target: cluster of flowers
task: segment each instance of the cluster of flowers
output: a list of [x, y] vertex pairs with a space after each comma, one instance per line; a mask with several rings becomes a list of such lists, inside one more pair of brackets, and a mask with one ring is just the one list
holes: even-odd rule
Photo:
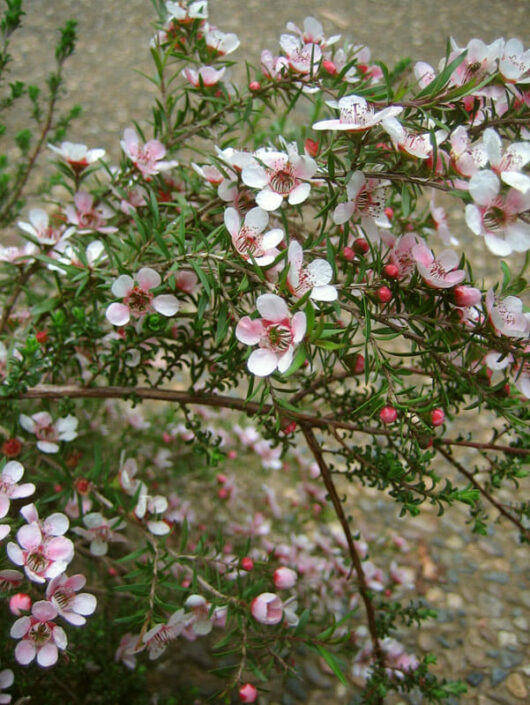
[[[71, 540], [64, 536], [69, 527], [67, 515], [57, 512], [41, 520], [34, 503], [21, 507], [20, 513], [26, 522], [17, 532], [15, 541], [8, 542], [6, 548], [8, 557], [15, 565], [23, 567], [26, 578], [36, 585], [46, 585], [45, 598], [34, 601], [28, 593], [17, 592], [9, 600], [10, 611], [18, 617], [11, 629], [11, 636], [19, 641], [15, 649], [15, 660], [22, 665], [27, 665], [35, 659], [39, 666], [46, 667], [54, 665], [58, 659], [59, 650], [64, 650], [67, 645], [66, 632], [54, 621], [59, 617], [76, 627], [86, 624], [86, 616], [93, 613], [96, 607], [96, 598], [88, 593], [79, 593], [86, 583], [85, 575], [76, 574], [69, 577], [65, 572], [74, 555], [74, 546]], [[17, 461], [9, 461], [4, 467], [0, 476], [0, 517], [5, 517], [9, 510], [11, 500], [28, 497], [36, 491], [33, 483], [18, 484], [24, 473], [24, 467]], [[9, 590], [20, 587], [25, 577], [19, 570], [8, 569], [0, 571], [0, 585]], [[10, 533], [10, 525], [1, 524], [0, 529], [0, 541]], [[8, 676], [4, 675], [4, 681], [8, 680]]]

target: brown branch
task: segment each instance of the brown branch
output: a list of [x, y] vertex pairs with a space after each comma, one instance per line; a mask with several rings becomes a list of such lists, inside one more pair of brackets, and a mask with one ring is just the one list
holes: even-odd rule
[[[273, 405], [247, 401], [240, 398], [217, 394], [204, 394], [165, 389], [137, 387], [133, 388], [113, 386], [105, 387], [81, 387], [74, 385], [57, 386], [53, 385], [41, 385], [19, 394], [2, 397], [6, 399], [47, 399], [74, 398], [125, 399], [129, 397], [174, 402], [183, 405], [199, 405], [236, 410], [251, 415], [268, 415], [274, 410]], [[375, 436], [394, 436], [394, 431], [342, 421], [330, 416], [319, 416], [305, 412], [297, 412], [282, 408], [279, 413], [286, 419], [313, 427], [325, 429], [332, 427]], [[524, 456], [530, 455], [530, 449], [518, 448], [490, 443], [481, 443], [443, 438], [439, 438], [436, 443], [464, 446]]]
[[509, 512], [505, 509], [503, 505], [496, 501], [492, 495], [479, 483], [475, 479], [473, 474], [469, 471], [459, 462], [453, 457], [451, 453], [441, 448], [436, 449], [462, 474], [466, 477], [469, 481], [481, 494], [493, 506], [505, 517], [516, 526], [523, 536], [530, 542], [530, 532]]
[[[302, 425], [302, 430], [309, 448], [319, 467], [323, 481], [343, 530], [348, 546], [353, 568], [356, 574], [360, 594], [364, 604], [373, 648], [373, 652], [379, 666], [384, 669], [385, 662], [384, 655], [381, 649], [378, 637], [375, 609], [370, 597], [370, 593], [363, 570], [361, 560], [356, 548], [347, 518], [344, 513], [341, 501], [335, 487], [330, 470], [323, 456], [322, 451], [310, 425]], [[382, 703], [382, 698], [378, 702]]]

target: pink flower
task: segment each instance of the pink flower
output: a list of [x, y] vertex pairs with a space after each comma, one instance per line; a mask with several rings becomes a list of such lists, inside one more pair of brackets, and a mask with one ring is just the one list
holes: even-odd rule
[[312, 76], [317, 73], [322, 57], [322, 50], [318, 44], [301, 42], [298, 38], [288, 34], [282, 34], [280, 38], [280, 45], [286, 56], [288, 64], [292, 70], [304, 76]]
[[23, 222], [18, 222], [18, 227], [29, 235], [41, 245], [53, 246], [62, 240], [66, 239], [74, 233], [75, 228], [71, 227], [67, 229], [63, 227], [55, 229], [50, 226], [48, 214], [43, 209], [36, 208], [29, 211], [29, 223]]
[[482, 298], [482, 294], [480, 290], [474, 287], [468, 287], [470, 286], [456, 286], [453, 291], [453, 295], [457, 306], [461, 307], [476, 306], [481, 303]]
[[512, 38], [506, 41], [502, 50], [499, 62], [499, 72], [505, 80], [510, 83], [530, 83], [530, 50], [525, 51], [522, 42], [518, 39]]
[[449, 140], [451, 147], [450, 153], [454, 167], [459, 174], [467, 177], [471, 176], [485, 166], [487, 162], [487, 153], [483, 143], [479, 143], [472, 146], [466, 129], [463, 125], [459, 125], [450, 135]]
[[158, 658], [165, 650], [168, 644], [179, 636], [183, 631], [186, 625], [186, 616], [183, 609], [179, 609], [170, 617], [167, 623], [158, 624], [144, 634], [143, 641], [149, 653], [149, 658], [152, 659]]
[[[40, 522], [34, 521], [20, 528], [17, 533], [18, 545], [11, 541], [7, 546], [7, 552], [11, 561], [18, 565], [23, 566], [27, 577], [34, 582], [42, 583], [59, 575], [65, 571], [74, 554], [73, 543], [62, 535], [68, 527], [68, 519], [62, 514], [58, 513], [50, 516], [40, 526]], [[34, 505], [29, 505], [30, 509]]]
[[503, 155], [501, 138], [493, 128], [487, 128], [483, 134], [483, 141], [484, 147], [487, 153], [488, 160], [493, 171], [498, 174], [503, 182], [523, 193], [527, 193], [530, 189], [530, 177], [520, 172], [530, 160], [530, 144], [527, 142], [520, 142], [510, 143]]
[[252, 352], [247, 363], [249, 371], [258, 376], [267, 376], [271, 374], [277, 369], [282, 373], [288, 369], [292, 361], [295, 346], [303, 340], [306, 329], [306, 315], [302, 312], [296, 312], [292, 318], [284, 300], [273, 294], [264, 294], [257, 298], [256, 306], [262, 318], [253, 320], [246, 316], [239, 321], [236, 330], [237, 339], [247, 345], [259, 345], [259, 349]]
[[224, 219], [225, 225], [232, 238], [233, 245], [237, 252], [246, 260], [253, 259], [259, 266], [265, 266], [273, 262], [278, 251], [274, 249], [281, 241], [285, 235], [281, 228], [274, 228], [264, 233], [268, 225], [269, 217], [267, 211], [257, 207], [252, 209], [246, 214], [243, 226], [241, 226], [241, 218], [236, 209], [231, 207], [225, 210]]
[[[12, 669], [5, 669], [0, 672], [0, 690], [4, 691], [3, 690], [10, 687], [14, 681], [14, 675]], [[0, 693], [0, 705], [6, 705], [11, 702], [12, 696], [4, 693]]]
[[108, 548], [108, 542], [126, 542], [125, 538], [116, 532], [124, 526], [121, 518], [115, 517], [111, 519], [107, 519], [97, 512], [92, 512], [82, 517], [86, 528], [76, 527], [71, 530], [75, 533], [90, 541], [90, 552], [96, 556], [103, 556], [107, 554]]
[[458, 47], [454, 39], [450, 38], [453, 50], [448, 59], [449, 63], [466, 51], [466, 56], [453, 73], [450, 80], [456, 85], [462, 85], [472, 80], [479, 81], [487, 75], [495, 72], [497, 68], [497, 62], [501, 55], [503, 39], [497, 39], [489, 45], [478, 39], [474, 38], [469, 41], [466, 48]]
[[57, 609], [48, 601], [37, 601], [32, 608], [32, 615], [20, 618], [12, 625], [10, 636], [16, 639], [21, 639], [15, 650], [15, 659], [22, 665], [27, 665], [36, 657], [37, 663], [42, 667], [48, 667], [54, 665], [58, 658], [58, 649], [64, 650], [67, 645], [67, 638], [64, 630], [52, 621], [57, 615]]
[[458, 245], [459, 241], [453, 236], [449, 229], [447, 216], [444, 208], [440, 206], [435, 206], [435, 191], [433, 188], [430, 203], [430, 213], [435, 225], [436, 230], [442, 242], [445, 246], [454, 245]]
[[9, 604], [9, 608], [12, 614], [17, 616], [21, 616], [21, 612], [29, 612], [31, 608], [32, 602], [31, 598], [28, 594], [24, 593], [17, 593], [10, 597]]
[[39, 412], [29, 417], [23, 414], [20, 415], [19, 422], [23, 429], [37, 437], [37, 448], [45, 453], [56, 453], [60, 450], [58, 443], [62, 441], [71, 441], [77, 437], [77, 429], [78, 421], [74, 416], [70, 415], [61, 418], [54, 422], [48, 412]]
[[216, 85], [221, 80], [226, 70], [225, 66], [221, 69], [216, 69], [212, 66], [201, 66], [198, 70], [190, 67], [183, 69], [182, 74], [193, 86], [198, 88], [202, 86], [209, 87]]
[[224, 56], [233, 52], [239, 47], [240, 41], [236, 34], [232, 33], [225, 33], [215, 27], [210, 26], [205, 36], [206, 45], [217, 54]]
[[295, 298], [300, 298], [310, 290], [310, 298], [319, 301], [333, 301], [337, 299], [337, 289], [330, 284], [333, 274], [333, 270], [329, 262], [323, 259], [314, 259], [307, 267], [303, 267], [303, 250], [301, 246], [296, 240], [292, 240], [288, 249], [288, 257], [289, 269], [287, 277], [287, 286]]
[[475, 235], [483, 235], [487, 246], [494, 255], [506, 256], [514, 252], [524, 252], [530, 248], [530, 226], [518, 218], [518, 214], [530, 208], [530, 191], [524, 194], [520, 190], [510, 189], [506, 197], [500, 194], [500, 182], [496, 174], [489, 170], [482, 170], [473, 175], [469, 184], [469, 191], [475, 203], [467, 205], [465, 211], [466, 223]]
[[366, 179], [362, 171], [355, 171], [346, 185], [346, 190], [348, 201], [337, 205], [333, 214], [333, 220], [336, 224], [340, 225], [348, 221], [355, 215], [361, 219], [361, 226], [370, 237], [376, 237], [377, 228], [389, 229], [391, 225], [385, 213], [385, 204], [387, 192], [386, 186], [389, 182], [376, 179]]
[[20, 571], [12, 569], [6, 569], [1, 571], [0, 572], [0, 589], [3, 591], [7, 591], [19, 587], [22, 583], [24, 579], [23, 575]]
[[530, 331], [530, 313], [523, 313], [523, 302], [518, 297], [510, 296], [501, 299], [495, 296], [493, 289], [489, 289], [486, 296], [486, 307], [492, 324], [496, 330], [497, 334], [515, 338], [525, 338]]
[[[390, 136], [395, 148], [399, 149], [419, 159], [427, 159], [432, 155], [433, 149], [430, 133], [415, 134], [405, 129], [395, 117], [390, 117], [383, 120], [381, 124], [383, 128]], [[435, 134], [435, 141], [437, 145], [441, 143], [447, 135], [447, 131], [443, 130], [438, 130]]]
[[161, 282], [161, 277], [156, 271], [147, 267], [140, 269], [136, 275], [136, 282], [130, 275], [121, 275], [114, 282], [111, 288], [112, 293], [117, 297], [123, 298], [123, 303], [116, 303], [110, 304], [106, 311], [106, 317], [113, 325], [120, 326], [126, 325], [132, 316], [138, 318], [142, 317], [153, 310], [167, 317], [175, 315], [179, 307], [178, 301], [174, 295], [162, 295], [154, 296], [150, 290], [159, 286]]
[[287, 145], [287, 153], [268, 150], [264, 148], [256, 150], [254, 163], [244, 166], [241, 175], [243, 183], [252, 188], [261, 189], [256, 197], [256, 204], [267, 211], [273, 211], [281, 206], [285, 197], [291, 205], [297, 205], [303, 202], [308, 198], [311, 188], [309, 181], [314, 175], [318, 168], [316, 163], [312, 158], [305, 155], [299, 155], [295, 143]]
[[326, 105], [339, 110], [340, 114], [339, 119], [326, 120], [315, 123], [312, 127], [316, 130], [334, 130], [355, 132], [367, 130], [376, 125], [386, 118], [394, 117], [401, 113], [403, 109], [401, 106], [389, 106], [376, 112], [374, 108], [363, 97], [355, 95], [343, 96], [339, 101], [326, 101]]
[[327, 47], [335, 43], [340, 39], [340, 35], [335, 35], [326, 40], [322, 25], [318, 20], [312, 17], [305, 17], [302, 31], [297, 25], [292, 22], [287, 23], [286, 27], [289, 31], [298, 35], [303, 44], [317, 44], [322, 48]]
[[0, 518], [6, 516], [8, 512], [10, 504], [10, 499], [17, 499], [27, 497], [34, 493], [36, 486], [32, 483], [17, 484], [24, 474], [24, 468], [18, 461], [9, 461], [4, 467], [0, 475]]
[[260, 61], [261, 63], [261, 70], [264, 76], [273, 80], [280, 78], [287, 70], [289, 65], [287, 59], [282, 56], [273, 56], [270, 50], [265, 49], [261, 53]]
[[165, 5], [169, 20], [176, 20], [177, 22], [185, 24], [197, 19], [202, 20], [206, 20], [208, 17], [208, 0], [195, 0], [189, 3], [182, 0], [167, 0]]
[[97, 602], [95, 597], [88, 593], [75, 594], [86, 584], [86, 579], [84, 575], [78, 574], [68, 577], [65, 573], [52, 579], [48, 585], [46, 592], [46, 597], [54, 606], [60, 616], [73, 625], [80, 626], [86, 623], [85, 615], [89, 615], [93, 613], [96, 608]]
[[292, 588], [296, 584], [297, 578], [297, 572], [285, 566], [281, 566], [274, 571], [273, 578], [274, 584], [277, 589], [288, 589]]
[[412, 254], [415, 260], [419, 272], [421, 276], [428, 285], [435, 288], [449, 288], [461, 283], [464, 279], [466, 275], [465, 271], [456, 269], [460, 259], [457, 253], [452, 250], [443, 250], [436, 259], [430, 249], [423, 243], [418, 243], [412, 247]]
[[106, 226], [106, 221], [114, 215], [112, 209], [103, 203], [96, 207], [94, 205], [94, 197], [90, 194], [83, 191], [78, 191], [74, 197], [74, 206], [67, 206], [65, 212], [68, 222], [75, 226], [80, 234], [84, 234], [95, 231], [103, 234], [107, 234], [117, 232], [117, 228], [113, 226]]
[[145, 145], [141, 144], [138, 135], [134, 129], [130, 128], [126, 128], [124, 132], [124, 138], [120, 143], [123, 150], [142, 174], [147, 177], [170, 169], [178, 165], [178, 161], [163, 161], [166, 154], [166, 149], [162, 143], [155, 139], [148, 141]]
[[265, 592], [254, 598], [251, 604], [251, 613], [255, 620], [263, 624], [270, 625], [277, 624], [282, 621], [283, 615], [283, 609], [282, 600], [276, 594]]
[[76, 172], [80, 172], [90, 165], [103, 158], [105, 154], [105, 150], [100, 148], [92, 149], [88, 149], [86, 145], [65, 141], [58, 147], [48, 144], [48, 147], [66, 161]]
[[136, 667], [136, 654], [143, 650], [144, 646], [137, 647], [139, 635], [128, 633], [123, 636], [115, 653], [115, 661], [122, 661], [126, 667], [132, 670]]

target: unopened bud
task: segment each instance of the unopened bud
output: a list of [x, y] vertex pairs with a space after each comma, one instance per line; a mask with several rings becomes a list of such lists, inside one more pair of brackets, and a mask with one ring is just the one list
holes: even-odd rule
[[369, 250], [370, 249], [369, 244], [364, 238], [357, 238], [354, 242], [354, 249], [357, 253], [362, 255], [366, 254]]
[[383, 266], [383, 274], [387, 277], [391, 279], [398, 279], [399, 277], [400, 271], [397, 265], [390, 263]]
[[249, 89], [254, 92], [259, 91], [261, 88], [261, 84], [257, 81], [251, 81], [249, 84]]
[[355, 252], [349, 247], [345, 247], [342, 253], [344, 258], [348, 261], [352, 261], [355, 257]]
[[443, 425], [445, 418], [445, 414], [442, 408], [434, 408], [431, 413], [431, 422], [434, 427]]
[[248, 571], [252, 571], [254, 567], [254, 562], [252, 558], [248, 556], [246, 556], [241, 559], [241, 566], [243, 570]]
[[319, 152], [319, 143], [314, 140], [308, 137], [305, 141], [304, 146], [305, 152], [311, 157], [316, 157]]
[[376, 293], [379, 301], [384, 304], [388, 303], [392, 298], [392, 293], [390, 289], [386, 286], [382, 286], [378, 288]]
[[326, 59], [322, 61], [322, 66], [327, 73], [331, 75], [335, 75], [338, 73], [337, 68], [333, 61]]
[[240, 687], [239, 692], [239, 699], [244, 703], [255, 703], [257, 696], [257, 690], [255, 686], [249, 683], [246, 683]]
[[390, 424], [395, 422], [398, 416], [397, 411], [393, 406], [386, 406], [381, 409], [379, 416], [381, 420], [384, 424]]
[[453, 290], [454, 297], [456, 305], [461, 307], [478, 305], [481, 301], [482, 297], [480, 290], [474, 287], [464, 286], [456, 286]]

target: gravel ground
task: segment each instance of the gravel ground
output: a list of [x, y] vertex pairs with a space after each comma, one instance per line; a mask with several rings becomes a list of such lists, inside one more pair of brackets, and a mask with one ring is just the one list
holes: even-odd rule
[[[454, 512], [439, 520], [428, 514], [399, 528], [413, 543], [427, 542], [429, 556], [438, 568], [442, 580], [424, 584], [424, 599], [439, 611], [438, 620], [415, 636], [418, 652], [434, 651], [439, 654], [438, 673], [468, 681], [469, 693], [462, 699], [465, 705], [514, 705], [528, 701], [530, 669], [529, 643], [530, 586], [525, 568], [529, 558], [508, 525], [496, 527], [488, 538], [470, 537], [465, 527], [465, 516]], [[148, 45], [154, 14], [149, 0], [78, 0], [27, 0], [25, 26], [12, 51], [20, 67], [12, 76], [39, 83], [51, 68], [57, 26], [70, 17], [79, 21], [79, 41], [76, 55], [68, 62], [65, 106], [82, 103], [85, 113], [74, 125], [68, 138], [106, 148], [113, 159], [119, 156], [119, 138], [134, 119], [144, 126], [148, 123], [153, 89], [141, 74], [150, 72]], [[278, 38], [288, 19], [301, 23], [307, 14], [321, 19], [328, 34], [337, 33], [371, 48], [373, 57], [391, 63], [405, 55], [435, 63], [445, 54], [446, 37], [451, 34], [463, 45], [474, 36], [490, 41], [499, 36], [520, 38], [529, 43], [529, 0], [494, 1], [384, 0], [335, 0], [334, 4], [320, 1], [248, 0], [245, 4], [235, 0], [210, 0], [211, 20], [225, 31], [236, 31], [243, 44], [238, 53], [257, 63], [262, 48], [278, 49]], [[281, 705], [292, 705], [307, 699], [314, 703], [333, 703], [337, 695], [328, 689], [317, 689], [319, 674], [312, 670], [304, 674], [304, 681], [294, 681], [281, 696]], [[372, 534], [379, 528], [372, 523], [375, 515], [382, 526], [397, 522], [394, 508], [378, 496], [363, 490], [358, 499], [362, 515], [369, 517]], [[422, 701], [413, 695], [401, 702], [417, 705]]]

